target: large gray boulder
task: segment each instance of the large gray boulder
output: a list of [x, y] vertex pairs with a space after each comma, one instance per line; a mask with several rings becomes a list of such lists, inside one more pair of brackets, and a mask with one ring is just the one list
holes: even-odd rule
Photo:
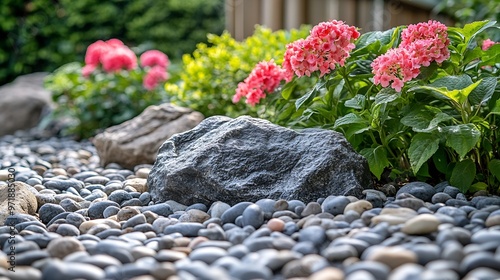
[[345, 138], [340, 134], [332, 131], [319, 129], [308, 129], [296, 131], [273, 124], [265, 120], [243, 116], [236, 119], [219, 116], [207, 118], [192, 130], [173, 136], [161, 146], [157, 158], [149, 175], [147, 183], [154, 202], [173, 200], [187, 205], [199, 202], [209, 204], [218, 201], [234, 204], [243, 201], [256, 201], [263, 198], [311, 201], [331, 195], [350, 195], [361, 197], [364, 189], [370, 187], [371, 177], [366, 159], [355, 152]]
[[0, 136], [12, 134], [19, 130], [26, 130], [34, 127], [38, 125], [42, 117], [52, 109], [53, 105], [50, 91], [45, 90], [43, 84], [43, 80], [48, 73], [34, 73], [17, 77], [13, 82], [0, 87]]
[[140, 115], [130, 120], [115, 126], [108, 128], [103, 132], [95, 136], [92, 141], [100, 158], [102, 166], [112, 163], [119, 163], [122, 167], [131, 169], [140, 164], [153, 164], [159, 148], [165, 140], [177, 133], [183, 132], [193, 128], [203, 120], [204, 116], [200, 113], [187, 108], [176, 106], [169, 103], [165, 103], [160, 105], [147, 107]]

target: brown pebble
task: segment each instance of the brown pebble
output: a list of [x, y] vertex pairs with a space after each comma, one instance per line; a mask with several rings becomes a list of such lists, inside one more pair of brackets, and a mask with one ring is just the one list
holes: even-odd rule
[[117, 216], [118, 221], [126, 221], [136, 215], [140, 214], [140, 211], [136, 208], [129, 206], [125, 206], [127, 207], [124, 207], [118, 211]]
[[283, 199], [278, 199], [280, 200], [276, 201], [274, 207], [276, 211], [278, 211], [287, 210], [288, 208], [288, 203], [287, 201]]
[[80, 241], [73, 237], [60, 237], [62, 238], [57, 238], [50, 241], [47, 246], [46, 250], [52, 257], [62, 259], [66, 256], [72, 253], [79, 251], [85, 251], [85, 247], [81, 243]]
[[327, 267], [323, 269], [314, 273], [308, 278], [311, 280], [342, 280], [344, 279], [344, 275], [343, 271], [337, 268], [331, 267]]
[[500, 225], [500, 215], [494, 215], [496, 216], [491, 216], [486, 219], [485, 224], [487, 227], [491, 227]]
[[277, 218], [273, 218], [268, 221], [267, 226], [271, 231], [275, 231], [282, 232], [285, 226], [285, 222], [282, 220]]
[[179, 237], [174, 239], [174, 246], [177, 247], [187, 247], [191, 241], [191, 239], [187, 237]]
[[188, 247], [192, 249], [193, 248], [194, 248], [198, 245], [209, 240], [209, 239], [203, 236], [199, 236], [194, 238], [193, 238], [189, 244]]
[[175, 247], [171, 248], [171, 250], [184, 253], [188, 255], [191, 253], [192, 249], [188, 247]]

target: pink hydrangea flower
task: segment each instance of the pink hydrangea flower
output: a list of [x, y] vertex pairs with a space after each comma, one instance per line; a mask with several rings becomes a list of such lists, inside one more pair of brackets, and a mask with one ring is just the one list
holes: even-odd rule
[[355, 48], [353, 41], [358, 38], [360, 34], [355, 27], [347, 25], [341, 21], [331, 20], [333, 21], [323, 22], [315, 26], [311, 31], [309, 36], [305, 39], [300, 39], [287, 45], [282, 66], [285, 71], [285, 78], [288, 83], [292, 79], [294, 74], [299, 77], [304, 76], [309, 76], [316, 71], [320, 70], [320, 77], [329, 73], [334, 70], [337, 64], [343, 66], [346, 60], [349, 56], [351, 50]]
[[140, 62], [142, 67], [147, 67], [160, 66], [166, 69], [167, 68], [169, 64], [169, 60], [167, 55], [162, 52], [158, 50], [149, 50], [145, 52], [140, 56]]
[[108, 40], [105, 42], [109, 45], [108, 46], [115, 48], [115, 47], [119, 47], [124, 46], [124, 44], [121, 40], [114, 38]]
[[152, 90], [158, 86], [158, 84], [168, 79], [168, 74], [165, 69], [164, 67], [157, 65], [151, 68], [146, 74], [143, 80], [143, 86], [148, 90]]
[[116, 47], [102, 55], [101, 60], [103, 68], [106, 72], [114, 72], [123, 69], [131, 70], [137, 67], [137, 58], [134, 52], [124, 45], [120, 47]]
[[87, 48], [85, 58], [85, 63], [88, 65], [92, 65], [96, 66], [100, 64], [101, 62], [101, 57], [106, 53], [109, 51], [110, 47], [107, 43], [101, 40], [100, 40], [90, 44]]
[[409, 50], [402, 48], [394, 48], [396, 49], [391, 49], [386, 53], [376, 58], [371, 65], [374, 76], [374, 84], [378, 85], [379, 83], [383, 87], [388, 87], [390, 85], [399, 93], [405, 82], [409, 81], [418, 76], [420, 65], [415, 63], [411, 56], [413, 55]]
[[450, 41], [448, 37], [446, 25], [434, 20], [430, 20], [427, 22], [409, 25], [406, 29], [402, 31], [401, 36], [402, 41], [399, 47], [402, 48], [409, 48], [416, 53], [414, 58], [422, 65], [427, 66], [433, 61], [441, 63], [450, 57], [450, 53], [448, 47]]
[[495, 44], [499, 44], [497, 42], [490, 40], [492, 39], [487, 39], [482, 42], [481, 50], [482, 49], [484, 51], [488, 50], [490, 48]]
[[233, 97], [233, 102], [235, 103], [239, 102], [242, 97], [246, 97], [246, 103], [255, 106], [262, 99], [266, 97], [266, 93], [272, 93], [279, 85], [284, 78], [285, 74], [283, 70], [272, 60], [270, 61], [262, 61], [257, 64], [249, 75], [243, 82], [239, 83], [236, 93]]

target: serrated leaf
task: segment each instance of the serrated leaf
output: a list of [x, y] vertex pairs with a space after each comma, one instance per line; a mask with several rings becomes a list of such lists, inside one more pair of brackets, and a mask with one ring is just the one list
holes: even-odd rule
[[370, 170], [380, 181], [380, 177], [386, 167], [390, 166], [390, 164], [387, 158], [387, 153], [386, 149], [382, 146], [379, 146], [375, 148], [366, 148], [361, 150], [360, 153], [362, 155], [367, 159], [370, 169]]
[[489, 162], [488, 167], [489, 171], [500, 181], [500, 160], [498, 159], [493, 159]]
[[363, 95], [357, 94], [357, 95], [350, 99], [345, 102], [344, 105], [345, 106], [349, 108], [359, 109], [360, 110], [364, 109], [365, 103], [365, 96]]
[[464, 159], [456, 164], [452, 172], [450, 179], [450, 184], [460, 189], [461, 193], [466, 193], [469, 189], [476, 175], [476, 167], [474, 163], [471, 159]]
[[350, 113], [341, 117], [336, 120], [334, 125], [334, 129], [344, 125], [351, 124], [363, 124], [363, 123], [368, 125], [368, 124], [367, 120], [353, 113]]
[[445, 133], [446, 141], [446, 145], [456, 151], [459, 155], [460, 159], [463, 159], [466, 154], [477, 144], [481, 136], [481, 132], [472, 124], [459, 124], [461, 125], [450, 126], [444, 127], [442, 131]]
[[439, 146], [439, 136], [435, 134], [431, 133], [417, 133], [413, 138], [411, 142], [410, 146], [408, 150], [408, 155], [410, 160], [410, 164], [415, 174], [417, 173], [420, 168], [437, 150]]
[[482, 80], [478, 86], [470, 93], [469, 98], [470, 101], [472, 105], [486, 104], [492, 96], [494, 92], [497, 85], [497, 78], [495, 77], [487, 77], [483, 79]]
[[434, 165], [438, 171], [444, 174], [446, 174], [448, 165], [447, 156], [445, 150], [441, 148], [436, 151], [432, 157], [432, 158]]

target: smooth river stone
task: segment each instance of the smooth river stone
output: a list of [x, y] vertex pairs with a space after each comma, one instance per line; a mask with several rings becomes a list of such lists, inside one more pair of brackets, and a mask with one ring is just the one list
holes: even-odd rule
[[405, 223], [401, 231], [407, 234], [412, 235], [422, 235], [429, 234], [438, 230], [440, 223], [439, 219], [433, 215], [429, 214], [421, 214], [405, 222]]
[[378, 224], [382, 222], [386, 222], [391, 225], [395, 225], [402, 224], [414, 217], [417, 216], [417, 212], [415, 210], [408, 208], [383, 208], [379, 215], [372, 218], [371, 221], [374, 224]]
[[364, 211], [369, 210], [373, 208], [372, 204], [369, 201], [365, 200], [357, 200], [359, 201], [349, 203], [345, 208], [344, 211], [344, 216], [348, 211], [352, 210], [355, 211], [359, 214], [361, 215]]
[[344, 279], [344, 275], [343, 271], [337, 268], [331, 267], [326, 267], [328, 268], [323, 268], [323, 269], [312, 274], [309, 278], [309, 280], [342, 280]]
[[79, 229], [81, 234], [85, 234], [86, 233], [93, 227], [97, 225], [108, 225], [110, 228], [121, 229], [121, 227], [120, 223], [110, 219], [94, 219], [96, 220], [92, 220], [86, 221], [80, 224]]
[[378, 246], [371, 249], [366, 257], [366, 260], [379, 262], [384, 264], [393, 269], [394, 269], [404, 264], [411, 263], [417, 263], [418, 259], [417, 255], [413, 252], [402, 247], [395, 246], [391, 247]]
[[63, 237], [52, 240], [48, 245], [47, 248], [48, 253], [53, 257], [57, 258], [62, 259], [66, 256], [72, 253], [80, 251], [85, 251], [85, 248], [79, 240], [73, 237]]

